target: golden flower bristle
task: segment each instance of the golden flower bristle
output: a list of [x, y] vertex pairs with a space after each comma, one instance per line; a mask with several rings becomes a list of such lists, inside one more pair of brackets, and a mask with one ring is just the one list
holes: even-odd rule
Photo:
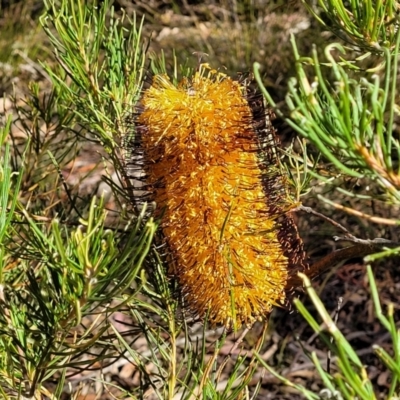
[[203, 316], [208, 313], [211, 322], [237, 328], [244, 324], [249, 325], [269, 314], [274, 305], [283, 303], [285, 299], [285, 289], [288, 279], [288, 262], [278, 237], [279, 228], [268, 204], [270, 200], [265, 190], [259, 156], [260, 145], [253, 122], [253, 116], [246, 97], [246, 86], [202, 65], [192, 79], [183, 79], [177, 87], [165, 75], [156, 75], [150, 88], [145, 91], [142, 100], [143, 110], [137, 120], [141, 133], [140, 138], [144, 156], [147, 183], [162, 219], [161, 228], [173, 260], [170, 272], [178, 279], [186, 304], [196, 315]]

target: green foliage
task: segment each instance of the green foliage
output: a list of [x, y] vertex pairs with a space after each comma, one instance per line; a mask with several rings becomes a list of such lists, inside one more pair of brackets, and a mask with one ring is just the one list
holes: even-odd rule
[[[400, 204], [400, 168], [397, 161], [400, 155], [400, 143], [393, 128], [398, 112], [398, 92], [397, 87], [400, 34], [396, 28], [397, 20], [391, 15], [396, 2], [346, 2], [346, 6], [340, 1], [319, 1], [320, 9], [314, 9], [313, 14], [325, 13], [337, 22], [328, 28], [336, 31], [340, 25], [342, 32], [349, 33], [349, 29], [359, 33], [359, 37], [366, 41], [367, 37], [376, 42], [380, 37], [379, 56], [374, 57], [368, 52], [354, 58], [354, 47], [350, 48], [338, 43], [332, 43], [325, 47], [322, 60], [320, 49], [313, 48], [311, 58], [300, 55], [293, 34], [291, 40], [296, 62], [296, 76], [288, 80], [288, 89], [286, 97], [286, 105], [289, 113], [284, 112], [278, 107], [271, 94], [262, 84], [259, 63], [254, 65], [255, 76], [265, 96], [281, 118], [302, 136], [310, 141], [320, 152], [317, 165], [311, 152], [307, 155], [303, 155], [303, 164], [307, 170], [303, 171], [304, 176], [310, 175], [327, 184], [337, 180], [333, 187], [349, 196], [354, 196], [352, 192], [347, 192], [337, 184], [338, 180], [356, 178], [365, 180], [364, 190], [357, 196], [365, 200], [373, 197], [389, 204]], [[376, 182], [381, 186], [380, 195], [368, 193], [369, 182]], [[365, 60], [369, 60], [369, 68], [365, 68]], [[308, 191], [304, 186], [296, 191]], [[392, 31], [389, 37], [383, 32]], [[365, 33], [367, 28], [373, 31]]]
[[[94, 198], [89, 209], [88, 217], [75, 226], [64, 225], [57, 219], [48, 219], [29, 214], [17, 197], [25, 172], [12, 173], [9, 144], [4, 144], [2, 155], [2, 178], [0, 184], [1, 208], [1, 254], [0, 277], [1, 281], [0, 336], [0, 382], [3, 392], [11, 396], [13, 392], [26, 397], [38, 396], [40, 392], [47, 393], [41, 384], [61, 369], [73, 365], [76, 360], [95, 345], [100, 355], [85, 362], [89, 366], [113, 351], [112, 341], [98, 342], [99, 338], [110, 328], [106, 318], [115, 310], [109, 304], [123, 295], [137, 277], [145, 257], [149, 250], [156, 227], [155, 223], [150, 220], [143, 224], [143, 215], [129, 222], [129, 234], [122, 234], [116, 229], [112, 230], [105, 227], [106, 214], [102, 200], [97, 204]], [[90, 315], [98, 315], [97, 321], [89, 327], [74, 332], [75, 327], [83, 327], [82, 319]], [[3, 143], [9, 132], [11, 118], [0, 132]], [[135, 296], [136, 290], [129, 295]]]
[[[313, 190], [310, 184], [317, 182], [345, 196], [356, 198], [363, 202], [380, 200], [387, 208], [400, 205], [400, 145], [396, 124], [398, 113], [398, 64], [400, 33], [398, 29], [397, 2], [347, 1], [328, 0], [315, 2], [305, 1], [307, 7], [320, 23], [346, 41], [347, 47], [340, 43], [333, 43], [326, 46], [323, 52], [314, 46], [310, 57], [300, 55], [294, 36], [291, 40], [296, 62], [296, 76], [288, 80], [285, 108], [275, 102], [271, 93], [263, 85], [260, 73], [260, 64], [254, 63], [255, 77], [263, 93], [278, 115], [303, 138], [300, 147], [302, 154], [291, 153], [288, 157], [294, 173], [290, 175], [298, 197]], [[388, 304], [387, 315], [383, 313], [378, 291], [372, 272], [371, 262], [400, 253], [398, 246], [364, 258], [368, 265], [368, 278], [376, 317], [390, 335], [391, 352], [377, 345], [373, 346], [377, 361], [386, 368], [391, 378], [388, 393], [380, 394], [369, 377], [368, 371], [355, 350], [330, 316], [306, 275], [302, 275], [306, 290], [317, 312], [318, 318], [298, 299], [294, 300], [295, 306], [329, 351], [335, 368], [334, 372], [325, 369], [315, 351], [309, 356], [325, 388], [318, 395], [307, 388], [290, 381], [259, 359], [267, 370], [287, 385], [295, 389], [308, 399], [357, 399], [396, 398], [400, 390], [398, 370], [399, 352], [399, 334], [394, 317], [394, 304]], [[399, 223], [398, 219], [380, 219], [342, 206], [318, 194], [317, 198], [335, 207], [355, 215], [368, 217], [372, 220], [394, 225]], [[347, 190], [343, 182], [363, 180], [359, 191]], [[378, 185], [379, 189], [369, 190]]]
[[[350, 344], [339, 330], [314, 290], [307, 277], [303, 276], [305, 286], [323, 324], [318, 323], [314, 317], [309, 313], [300, 300], [295, 300], [295, 305], [308, 323], [321, 338], [326, 345], [337, 358], [336, 362], [338, 369], [336, 373], [330, 374], [325, 371], [314, 352], [311, 356], [313, 361], [327, 389], [332, 393], [340, 393], [343, 399], [352, 399], [356, 398], [368, 400], [379, 398], [379, 393], [375, 392], [372, 382], [369, 380], [367, 370]], [[367, 266], [369, 282], [376, 316], [382, 325], [389, 333], [393, 346], [391, 355], [379, 345], [374, 345], [373, 348], [377, 358], [390, 372], [392, 378], [387, 398], [393, 398], [400, 390], [400, 371], [398, 366], [400, 359], [400, 349], [398, 345], [400, 337], [400, 333], [397, 328], [394, 319], [394, 304], [389, 304], [386, 316], [383, 312], [372, 270], [371, 265]]]
[[[109, 321], [110, 316], [121, 306], [136, 297], [142, 286], [142, 266], [150, 248], [157, 225], [151, 218], [144, 219], [145, 207], [140, 215], [135, 215], [125, 208], [116, 223], [109, 227], [110, 219], [103, 199], [92, 196], [90, 202], [66, 186], [61, 170], [76, 157], [82, 146], [81, 135], [93, 130], [111, 153], [111, 158], [116, 159], [116, 141], [121, 139], [125, 126], [122, 122], [129, 107], [136, 101], [140, 88], [141, 50], [135, 41], [140, 35], [140, 29], [131, 21], [132, 29], [127, 40], [124, 36], [125, 30], [118, 27], [118, 21], [111, 20], [111, 30], [106, 34], [104, 30], [107, 7], [100, 13], [72, 2], [65, 2], [59, 11], [54, 4], [48, 4], [44, 24], [51, 20], [61, 32], [73, 33], [72, 28], [61, 24], [73, 22], [85, 40], [80, 48], [75, 41], [59, 42], [46, 25], [46, 32], [54, 43], [58, 59], [66, 69], [58, 68], [59, 76], [50, 67], [46, 67], [55, 83], [51, 91], [43, 95], [38, 84], [31, 84], [29, 96], [25, 104], [14, 102], [19, 119], [13, 123], [10, 115], [0, 133], [1, 142], [0, 221], [0, 288], [0, 385], [4, 398], [53, 396], [43, 384], [51, 378], [59, 381], [54, 392], [60, 395], [64, 385], [67, 368], [89, 368], [99, 362], [116, 360], [120, 356]], [[90, 46], [87, 28], [103, 28], [100, 33], [110, 40], [103, 45], [98, 37], [96, 50]], [[94, 84], [92, 73], [86, 80], [84, 68], [95, 67], [94, 55], [103, 60]], [[66, 83], [68, 67], [74, 66], [75, 82]], [[72, 54], [81, 56], [74, 65], [71, 59]], [[24, 135], [15, 136], [16, 126]], [[100, 47], [109, 51], [100, 55]], [[121, 74], [119, 69], [123, 64], [125, 74]], [[121, 49], [127, 45], [124, 57]], [[102, 17], [103, 24], [94, 19]], [[91, 357], [82, 357], [91, 352]]]
[[360, 1], [356, 0], [347, 1], [339, 0], [317, 0], [318, 7], [314, 7], [314, 2], [307, 0], [302, 1], [314, 17], [323, 25], [330, 29], [340, 37], [351, 41], [353, 45], [357, 45], [364, 49], [374, 52], [380, 52], [384, 48], [395, 49], [398, 23], [397, 19], [398, 7], [398, 2], [393, 0], [386, 1], [378, 0], [373, 1], [371, 0]]
[[[61, 96], [66, 107], [71, 107], [80, 123], [90, 127], [93, 133], [110, 152], [114, 152], [116, 145], [127, 133], [126, 117], [131, 113], [140, 93], [144, 70], [144, 52], [145, 48], [141, 39], [141, 25], [124, 14], [120, 19], [113, 12], [107, 13], [110, 8], [110, 1], [106, 0], [98, 7], [95, 3], [87, 5], [82, 2], [62, 1], [60, 6], [57, 1], [45, 1], [46, 11], [41, 18], [41, 23], [53, 46], [59, 65], [56, 69], [45, 67]], [[127, 27], [123, 26], [127, 21]], [[53, 26], [57, 34], [54, 33]]]
[[[325, 388], [318, 395], [303, 387], [294, 384], [286, 379], [260, 360], [264, 367], [287, 385], [294, 387], [308, 399], [343, 399], [350, 400], [354, 399], [373, 400], [380, 398], [368, 376], [367, 370], [352, 346], [339, 329], [321, 301], [306, 275], [302, 275], [306, 290], [317, 312], [320, 322], [307, 310], [302, 301], [295, 299], [294, 304], [309, 325], [322, 340], [331, 353], [331, 357], [335, 359], [337, 370], [333, 373], [327, 372], [315, 352], [309, 355], [324, 384]], [[386, 316], [383, 312], [371, 266], [369, 264], [367, 268], [370, 288], [374, 306], [375, 316], [390, 335], [392, 346], [392, 355], [378, 345], [373, 346], [377, 361], [384, 365], [391, 374], [391, 384], [386, 398], [391, 399], [395, 398], [400, 389], [400, 373], [399, 366], [400, 349], [399, 345], [400, 333], [394, 320], [394, 304], [389, 304]]]
[[[295, 130], [314, 144], [329, 163], [329, 174], [316, 174], [319, 180], [326, 181], [332, 176], [339, 174], [357, 178], [368, 178], [379, 183], [385, 192], [385, 200], [400, 203], [400, 191], [399, 166], [393, 163], [393, 155], [400, 156], [400, 142], [393, 136], [392, 129], [396, 106], [395, 102], [397, 69], [397, 57], [393, 58], [389, 49], [384, 49], [383, 63], [385, 70], [382, 78], [377, 74], [361, 74], [359, 70], [352, 78], [350, 68], [357, 68], [352, 64], [336, 60], [332, 53], [336, 50], [345, 55], [345, 48], [339, 44], [328, 45], [324, 51], [328, 63], [320, 64], [316, 48], [313, 52], [312, 58], [302, 57], [298, 54], [293, 36], [292, 41], [296, 59], [297, 77], [289, 80], [286, 102], [291, 114], [286, 120]], [[312, 67], [314, 75], [311, 79], [306, 71], [308, 66]], [[272, 105], [276, 104], [264, 88], [264, 93]], [[259, 65], [255, 64], [256, 77], [260, 82]], [[400, 36], [398, 33], [395, 53], [397, 54]], [[329, 77], [333, 74], [333, 82]]]
[[[149, 395], [161, 399], [256, 399], [262, 384], [250, 384], [262, 367], [306, 398], [375, 399], [378, 395], [360, 358], [337, 327], [304, 275], [305, 289], [317, 311], [316, 317], [298, 300], [294, 301], [297, 309], [331, 352], [336, 372], [327, 372], [314, 352], [310, 357], [325, 389], [318, 394], [280, 375], [259, 355], [266, 341], [266, 325], [248, 353], [237, 350], [247, 331], [237, 338], [222, 329], [187, 323], [195, 317], [185, 315], [176, 283], [169, 280], [162, 252], [152, 241], [158, 226], [142, 208], [140, 213], [132, 206], [125, 166], [124, 145], [134, 133], [131, 120], [145, 80], [146, 44], [142, 37], [143, 21], [113, 10], [110, 1], [44, 0], [45, 10], [40, 21], [54, 52], [56, 63], [45, 61], [42, 65], [52, 84], [51, 89], [44, 91], [39, 84], [31, 84], [24, 105], [13, 99], [17, 119], [7, 118], [0, 130], [0, 391], [4, 399], [37, 398], [59, 399], [69, 375], [104, 367], [125, 356], [140, 375], [140, 384], [125, 394], [126, 398], [144, 398]], [[397, 132], [392, 129], [398, 113], [397, 61], [400, 39], [396, 13], [397, 1], [322, 1], [305, 3], [312, 15], [323, 25], [351, 43], [353, 48], [337, 43], [328, 45], [324, 51], [313, 49], [311, 57], [302, 56], [293, 36], [296, 77], [289, 80], [285, 110], [262, 85], [259, 64], [254, 65], [255, 76], [269, 102], [286, 122], [302, 136], [299, 155], [289, 150], [288, 174], [295, 183], [296, 199], [313, 190], [311, 184], [316, 181], [342, 191], [338, 177], [351, 180], [362, 179], [379, 186], [379, 194], [363, 191], [356, 196], [365, 200], [381, 200], [386, 204], [400, 205], [400, 146]], [[368, 277], [377, 318], [388, 332], [393, 345], [391, 349], [374, 346], [377, 360], [387, 368], [392, 377], [388, 398], [399, 392], [399, 338], [392, 305], [383, 313], [372, 271], [369, 266]], [[255, 31], [261, 8], [250, 2], [236, 1], [235, 26], [245, 19], [253, 23], [235, 37], [238, 47], [235, 51], [247, 60], [253, 59]], [[101, 160], [72, 186], [65, 177], [72, 163], [84, 154], [85, 146], [92, 146]], [[113, 214], [95, 186], [84, 194], [84, 187], [100, 163], [105, 165], [103, 181], [110, 185], [115, 209]], [[151, 57], [150, 70], [166, 72], [168, 61], [156, 54]], [[191, 68], [185, 65], [180, 72], [174, 59], [174, 77], [190, 74]], [[127, 321], [123, 330], [112, 321], [116, 311]], [[368, 258], [367, 262], [398, 253], [398, 248]], [[354, 59], [354, 45], [367, 52]], [[202, 39], [202, 46], [217, 53], [207, 40]], [[148, 8], [155, 19], [156, 8], [153, 3]], [[373, 65], [365, 69], [363, 63], [367, 57]], [[119, 183], [112, 179], [113, 170], [117, 171]], [[145, 341], [145, 351], [136, 342]], [[57, 382], [51, 391], [47, 384]]]
[[[127, 396], [143, 398], [149, 389], [160, 399], [179, 397], [186, 400], [195, 395], [225, 399], [243, 399], [248, 391], [247, 385], [258, 364], [255, 358], [239, 357], [232, 361], [230, 354], [220, 355], [220, 351], [226, 346], [227, 334], [220, 329], [217, 333], [211, 360], [208, 353], [210, 329], [205, 322], [195, 338], [182, 313], [175, 284], [169, 281], [162, 258], [151, 242], [158, 225], [147, 215], [145, 206], [139, 215], [129, 203], [132, 199], [112, 178], [107, 169], [104, 179], [111, 187], [118, 213], [117, 217], [110, 218], [105, 201], [94, 191], [82, 195], [83, 187], [94, 172], [89, 170], [72, 188], [66, 180], [64, 171], [83, 153], [88, 143], [100, 152], [105, 165], [111, 165], [125, 179], [123, 146], [132, 134], [131, 116], [138, 99], [144, 78], [145, 47], [141, 38], [141, 25], [123, 13], [118, 18], [108, 2], [86, 4], [66, 0], [61, 2], [46, 1], [41, 23], [54, 49], [57, 64], [43, 64], [52, 83], [52, 89], [44, 94], [37, 84], [30, 84], [30, 92], [24, 104], [14, 104], [19, 118], [11, 125], [11, 118], [2, 132], [3, 141], [10, 139], [3, 147], [3, 184], [0, 189], [4, 204], [1, 208], [2, 233], [1, 251], [4, 256], [1, 270], [0, 351], [0, 385], [4, 398], [40, 397], [59, 398], [70, 375], [92, 370], [98, 365], [107, 366], [125, 354], [140, 372], [141, 384]], [[112, 323], [113, 314], [118, 311], [128, 322], [125, 331]], [[135, 341], [145, 339], [148, 353], [135, 350]], [[232, 372], [227, 382], [221, 382], [228, 362]], [[13, 131], [18, 125], [24, 137], [19, 139]], [[48, 383], [57, 382], [56, 388], [49, 392]], [[153, 373], [148, 370], [149, 364], [154, 366]]]

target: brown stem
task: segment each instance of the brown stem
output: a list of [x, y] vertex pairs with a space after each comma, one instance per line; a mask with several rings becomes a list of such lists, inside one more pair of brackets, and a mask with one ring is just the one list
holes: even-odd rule
[[[356, 244], [352, 246], [334, 251], [311, 265], [304, 273], [311, 279], [312, 279], [343, 261], [353, 258], [366, 256], [381, 251], [385, 248], [389, 247], [391, 248], [399, 246], [400, 244], [384, 239], [378, 238], [371, 240], [340, 238], [336, 237], [336, 240], [343, 240], [355, 242]], [[303, 280], [296, 275], [291, 277], [288, 282], [288, 289], [302, 286]]]

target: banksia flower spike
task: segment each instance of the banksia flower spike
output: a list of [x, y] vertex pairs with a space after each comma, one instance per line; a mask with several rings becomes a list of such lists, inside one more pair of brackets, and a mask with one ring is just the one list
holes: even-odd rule
[[292, 219], [286, 214], [290, 207], [283, 179], [277, 164], [275, 133], [268, 122], [262, 97], [252, 93], [245, 83], [235, 81], [203, 64], [192, 78], [185, 78], [176, 86], [164, 75], [155, 75], [152, 84], [144, 93], [141, 102], [142, 110], [136, 120], [137, 134], [132, 160], [144, 171], [144, 198], [156, 202], [156, 212], [161, 218], [162, 234], [169, 251], [169, 273], [178, 280], [185, 304], [195, 315], [202, 316], [208, 313], [211, 322], [236, 329], [243, 324], [248, 326], [268, 315], [273, 306], [285, 304], [291, 274], [303, 267], [304, 257], [302, 244]]

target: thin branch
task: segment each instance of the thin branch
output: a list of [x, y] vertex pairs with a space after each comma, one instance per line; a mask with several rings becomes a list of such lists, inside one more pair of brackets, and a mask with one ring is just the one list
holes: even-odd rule
[[348, 241], [353, 242], [357, 244], [361, 244], [369, 246], [379, 246], [381, 251], [383, 247], [390, 248], [395, 248], [400, 246], [400, 243], [386, 239], [382, 238], [368, 239], [361, 239], [353, 236], [349, 237], [343, 237], [335, 236], [333, 237], [335, 241]]
[[[310, 279], [314, 279], [322, 273], [332, 268], [336, 265], [342, 262], [352, 258], [364, 257], [381, 251], [388, 247], [394, 248], [395, 247], [400, 246], [400, 243], [394, 242], [380, 238], [369, 240], [365, 240], [356, 238], [352, 239], [346, 238], [338, 238], [341, 240], [345, 240], [355, 242], [356, 245], [334, 251], [311, 265], [306, 274]], [[289, 281], [289, 286], [294, 287], [302, 287], [302, 279], [297, 276], [292, 276]]]
[[340, 204], [331, 201], [321, 196], [318, 196], [319, 198], [336, 209], [340, 210], [352, 215], [362, 218], [371, 222], [376, 223], [395, 226], [400, 225], [400, 220], [396, 219], [390, 219], [379, 217], [373, 216], [351, 208], [343, 206]]
[[317, 216], [325, 220], [334, 226], [343, 231], [346, 235], [347, 236], [352, 238], [354, 236], [350, 234], [350, 232], [343, 226], [337, 222], [330, 218], [314, 210], [310, 207], [306, 207], [306, 206], [301, 205], [294, 210], [292, 211], [303, 211]]

